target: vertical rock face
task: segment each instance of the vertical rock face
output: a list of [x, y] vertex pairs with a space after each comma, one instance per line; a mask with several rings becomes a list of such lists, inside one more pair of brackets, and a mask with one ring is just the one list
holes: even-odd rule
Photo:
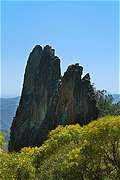
[[46, 137], [49, 130], [53, 129], [59, 124], [69, 124], [78, 123], [82, 125], [86, 124], [92, 120], [97, 118], [98, 111], [96, 107], [96, 102], [94, 96], [94, 92], [90, 82], [90, 77], [88, 73], [82, 78], [83, 67], [78, 65], [80, 64], [70, 65], [67, 70], [61, 79], [60, 62], [59, 58], [54, 55], [55, 51], [48, 45], [43, 48], [37, 44], [33, 50], [30, 55], [28, 61], [25, 72], [23, 88], [20, 103], [17, 110], [16, 115], [13, 121], [11, 129], [11, 135], [9, 145], [9, 151], [18, 150], [25, 146], [33, 146], [40, 145]]
[[60, 68], [60, 62], [59, 58], [54, 55], [54, 51], [50, 46], [46, 45], [43, 50], [41, 46], [37, 45], [33, 50], [30, 55], [27, 64], [25, 72], [23, 88], [20, 103], [16, 113], [16, 115], [13, 121], [11, 129], [11, 136], [9, 146], [9, 150], [18, 150], [22, 147], [27, 146], [32, 146], [36, 145], [36, 138], [37, 140], [36, 134], [47, 113], [49, 102], [54, 93], [61, 75]]

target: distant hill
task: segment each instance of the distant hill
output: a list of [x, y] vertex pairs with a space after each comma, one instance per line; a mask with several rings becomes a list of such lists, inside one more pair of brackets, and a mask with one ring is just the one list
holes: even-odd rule
[[0, 131], [3, 131], [7, 136], [8, 138], [9, 136], [10, 128], [13, 118], [15, 115], [16, 110], [19, 102], [19, 97], [14, 97], [16, 98], [0, 98]]
[[112, 95], [114, 99], [114, 103], [118, 103], [116, 102], [120, 101], [120, 94], [112, 94]]

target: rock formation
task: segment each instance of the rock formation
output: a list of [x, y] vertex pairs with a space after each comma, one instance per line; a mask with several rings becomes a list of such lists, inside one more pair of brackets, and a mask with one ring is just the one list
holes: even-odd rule
[[97, 118], [98, 111], [96, 106], [96, 102], [94, 96], [94, 91], [92, 87], [90, 81], [90, 77], [88, 73], [82, 78], [83, 67], [78, 65], [80, 64], [70, 65], [67, 70], [61, 78], [60, 59], [55, 55], [55, 51], [48, 45], [43, 48], [39, 45], [37, 45], [30, 54], [27, 64], [25, 72], [23, 88], [21, 97], [19, 105], [17, 109], [16, 115], [13, 121], [11, 129], [11, 133], [9, 145], [9, 151], [16, 151], [20, 150], [23, 146], [36, 146], [40, 145], [47, 136], [49, 130], [54, 129], [57, 125], [62, 124], [69, 124], [78, 123], [82, 125], [89, 123], [93, 119]]

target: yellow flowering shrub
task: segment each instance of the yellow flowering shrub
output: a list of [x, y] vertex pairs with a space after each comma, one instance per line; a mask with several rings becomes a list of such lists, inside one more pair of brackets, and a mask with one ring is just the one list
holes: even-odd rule
[[0, 134], [0, 151], [1, 151], [5, 142], [5, 138], [3, 133], [1, 131]]
[[[119, 179], [120, 175], [120, 116], [116, 117], [112, 117], [108, 116], [110, 117], [105, 117], [98, 120], [92, 122], [86, 126], [83, 127], [82, 132], [82, 140], [80, 145], [79, 148], [70, 151], [66, 158], [62, 164], [61, 166], [62, 168], [62, 172], [66, 178], [66, 176], [74, 178], [79, 178], [80, 175], [81, 178], [93, 180], [94, 179]], [[77, 159], [73, 155], [75, 151], [78, 157]]]
[[91, 179], [89, 180], [96, 179], [114, 179], [114, 178], [118, 179], [120, 176], [120, 116], [115, 117], [107, 116], [108, 117], [101, 118], [96, 121], [94, 121], [84, 127], [80, 127], [79, 125], [60, 126], [54, 130], [49, 133], [48, 139], [43, 145], [46, 149], [44, 156], [41, 156], [42, 153], [35, 155], [35, 159], [34, 163], [36, 164], [37, 171], [40, 179], [69, 179]]
[[90, 123], [82, 127], [78, 124], [74, 125], [59, 126], [54, 130], [49, 133], [48, 138], [41, 147], [25, 147], [18, 153], [10, 153], [0, 152], [0, 179], [11, 180], [35, 180], [70, 180], [115, 180], [113, 179], [120, 180], [120, 116], [106, 116]]
[[21, 180], [34, 179], [35, 177], [35, 169], [32, 164], [32, 159], [27, 156], [28, 155], [23, 155], [20, 153], [11, 153], [1, 152], [0, 155], [0, 179], [3, 180]]

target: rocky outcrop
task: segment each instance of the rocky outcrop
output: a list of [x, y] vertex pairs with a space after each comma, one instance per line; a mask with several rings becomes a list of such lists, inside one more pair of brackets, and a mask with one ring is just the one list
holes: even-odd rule
[[[51, 119], [50, 120], [51, 123], [52, 119], [57, 120], [56, 125], [59, 124], [71, 124], [78, 123], [81, 125], [86, 124], [92, 119], [96, 119], [97, 117], [97, 113], [96, 102], [94, 98], [94, 92], [90, 82], [90, 78], [89, 74], [86, 74], [82, 79], [81, 77], [83, 69], [83, 67], [82, 67], [77, 64], [75, 65], [70, 65], [64, 75], [60, 82], [58, 89], [52, 99], [51, 102], [48, 114], [47, 115], [47, 119]], [[52, 123], [55, 124], [55, 123], [56, 122]]]
[[19, 105], [17, 110], [16, 115], [13, 121], [11, 129], [11, 135], [9, 145], [9, 151], [16, 151], [20, 150], [23, 146], [35, 146], [40, 145], [47, 136], [49, 130], [53, 129], [59, 124], [71, 124], [78, 123], [82, 125], [86, 124], [92, 120], [97, 118], [98, 111], [96, 107], [96, 102], [94, 96], [94, 92], [90, 82], [90, 77], [88, 73], [82, 78], [83, 67], [78, 65], [80, 64], [70, 65], [67, 70], [61, 78], [60, 63], [60, 59], [55, 55], [55, 51], [48, 45], [43, 48], [37, 44], [33, 50], [30, 55], [27, 64], [25, 72], [23, 88], [21, 97]]

